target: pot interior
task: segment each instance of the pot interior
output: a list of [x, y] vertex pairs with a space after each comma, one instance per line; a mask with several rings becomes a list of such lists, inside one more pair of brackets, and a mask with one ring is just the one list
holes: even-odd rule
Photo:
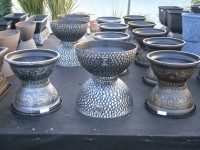
[[102, 33], [98, 33], [94, 34], [94, 37], [101, 39], [108, 38], [114, 39], [115, 37], [115, 39], [120, 38], [124, 38], [128, 37], [128, 35], [123, 33], [117, 32], [100, 32]]
[[121, 19], [117, 17], [99, 17], [98, 20], [112, 20], [110, 21], [114, 20]]
[[129, 23], [130, 25], [143, 26], [155, 25], [156, 24], [152, 22], [142, 21], [130, 21]]
[[19, 31], [17, 30], [8, 30], [0, 32], [0, 38], [5, 38], [16, 35], [17, 34], [19, 34]]
[[17, 27], [22, 27], [31, 26], [35, 24], [35, 22], [31, 21], [23, 21], [16, 24]]
[[134, 29], [134, 32], [139, 34], [139, 33], [143, 34], [147, 34], [160, 33], [165, 33], [165, 30], [152, 28], [143, 28], [141, 29]]
[[68, 18], [73, 19], [74, 18], [78, 18], [91, 17], [89, 15], [81, 14], [61, 14], [63, 15], [59, 15], [59, 17], [64, 18]]
[[86, 24], [88, 23], [84, 21], [72, 20], [55, 20], [51, 22], [52, 24], [59, 25], [75, 25], [82, 24]]
[[153, 46], [158, 45], [163, 45], [163, 46], [167, 45], [174, 46], [182, 44], [184, 44], [184, 41], [176, 39], [170, 38], [148, 38], [150, 39], [145, 39], [144, 42], [150, 45], [155, 45]]
[[136, 45], [131, 43], [120, 41], [114, 41], [106, 40], [108, 41], [102, 40], [100, 41], [92, 41], [80, 43], [75, 45], [75, 48], [81, 50], [91, 52], [112, 52], [110, 53], [115, 52], [119, 52], [128, 51], [136, 48]]
[[99, 27], [100, 27], [104, 28], [102, 27], [107, 28], [116, 28], [114, 29], [118, 28], [121, 28], [126, 27], [124, 28], [128, 27], [127, 28], [129, 27], [125, 24], [115, 23], [103, 23], [105, 24], [100, 24]]
[[145, 16], [137, 15], [126, 15], [128, 16], [124, 16], [124, 18], [129, 19], [145, 19]]

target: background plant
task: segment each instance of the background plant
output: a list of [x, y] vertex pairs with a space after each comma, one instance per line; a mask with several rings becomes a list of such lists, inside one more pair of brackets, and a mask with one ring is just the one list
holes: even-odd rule
[[53, 20], [57, 19], [57, 16], [61, 14], [68, 14], [72, 12], [77, 6], [77, 4], [76, 6], [77, 0], [46, 0], [46, 5], [50, 12], [52, 19]]
[[44, 0], [17, 0], [17, 1], [20, 6], [22, 11], [30, 14], [28, 15], [31, 16], [37, 14], [42, 14], [46, 13], [44, 11]]
[[200, 4], [200, 0], [192, 0], [191, 3], [195, 5], [198, 4]]
[[3, 16], [4, 16], [11, 13], [11, 9], [12, 5], [11, 0], [0, 0], [0, 20], [4, 19], [3, 18]]

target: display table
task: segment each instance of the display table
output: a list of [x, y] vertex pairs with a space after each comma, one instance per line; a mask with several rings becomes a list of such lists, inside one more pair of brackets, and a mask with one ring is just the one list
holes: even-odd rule
[[[88, 117], [81, 114], [75, 109], [75, 102], [77, 94], [82, 84], [92, 76], [81, 67], [67, 68], [57, 66], [50, 78], [52, 84], [56, 87], [59, 94], [63, 101], [62, 107], [57, 111], [48, 115], [35, 117], [21, 116], [12, 113], [9, 108], [10, 103], [14, 99], [16, 91], [20, 84], [18, 79], [14, 76], [7, 79], [13, 85], [0, 102], [0, 150], [10, 150], [14, 149], [27, 150], [196, 150], [200, 149], [200, 81], [196, 80], [197, 70], [189, 81], [188, 86], [193, 95], [194, 101], [197, 107], [197, 113], [192, 117], [181, 119], [173, 119], [157, 116], [148, 112], [144, 107], [145, 100], [152, 88], [147, 86], [142, 83], [142, 77], [147, 69], [141, 68], [132, 63], [132, 64], [129, 68], [129, 74], [121, 78], [129, 87], [134, 99], [134, 108], [132, 112], [126, 116], [113, 119], [97, 119]], [[54, 49], [57, 45], [58, 41], [53, 37], [51, 37], [44, 47]]]

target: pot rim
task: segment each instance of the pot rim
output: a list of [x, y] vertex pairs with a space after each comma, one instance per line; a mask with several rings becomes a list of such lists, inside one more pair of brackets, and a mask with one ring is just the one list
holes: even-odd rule
[[[36, 66], [45, 65], [53, 62], [57, 60], [60, 56], [61, 55], [57, 52], [53, 50], [49, 49], [25, 49], [21, 50], [15, 51], [9, 53], [5, 55], [4, 59], [10, 64], [21, 66]], [[32, 52], [30, 51], [37, 52], [35, 51], [41, 52], [41, 51], [46, 53], [50, 52], [55, 54], [55, 57], [49, 58], [51, 59], [41, 61], [27, 62], [22, 62], [13, 60], [9, 58], [11, 56], [15, 54], [18, 55], [28, 52]], [[38, 56], [42, 56], [44, 55], [40, 55]]]
[[[91, 41], [81, 42], [74, 45], [75, 49], [81, 51], [89, 53], [97, 53], [106, 54], [113, 53], [113, 54], [117, 53], [128, 52], [134, 50], [136, 50], [138, 47], [136, 44], [124, 41], [109, 40], [99, 40], [97, 41]], [[107, 42], [116, 43], [116, 42], [119, 43], [126, 44], [133, 47], [133, 46], [135, 47], [128, 50], [115, 52], [97, 52], [88, 50], [84, 50], [80, 48], [79, 48], [82, 44], [89, 43], [94, 43], [94, 42], [98, 44], [99, 43], [109, 43]]]
[[[36, 25], [36, 22], [32, 21], [21, 21], [15, 24], [16, 28], [18, 27], [21, 28], [26, 28], [31, 27]], [[32, 23], [29, 25], [24, 24], [26, 25], [23, 24], [23, 23]], [[22, 24], [22, 25], [21, 26], [21, 24]]]
[[10, 50], [6, 47], [0, 47], [0, 49], [3, 49], [0, 51], [0, 55], [8, 50]]
[[[59, 18], [59, 17], [62, 18], [66, 18], [70, 16], [79, 16], [74, 18], [90, 18], [90, 16], [86, 14], [61, 14], [56, 16]], [[74, 19], [72, 18], [71, 18], [69, 19]]]
[[[145, 16], [142, 15], [126, 15], [122, 17], [126, 19], [137, 19], [137, 20], [142, 20], [145, 19]], [[138, 18], [134, 18], [134, 17], [138, 17]], [[133, 18], [132, 18], [133, 17]]]
[[[81, 21], [75, 20], [77, 21], [73, 20], [70, 20], [73, 22], [76, 22], [71, 24], [67, 23], [63, 23], [67, 21], [63, 20], [53, 20], [50, 22], [50, 26], [51, 24], [56, 25], [62, 25], [69, 26], [82, 25], [88, 25], [88, 22], [86, 21]], [[69, 21], [69, 22], [70, 22], [71, 21]], [[60, 23], [59, 24], [59, 22], [60, 22]]]
[[[165, 37], [152, 37], [150, 38], [145, 38], [143, 41], [144, 44], [148, 46], [161, 47], [159, 48], [164, 47], [169, 47], [167, 48], [176, 47], [180, 47], [186, 44], [187, 43], [183, 40], [177, 38]], [[155, 39], [169, 39], [179, 41], [180, 43], [176, 45], [170, 45], [164, 44], [166, 45], [156, 44], [150, 44], [146, 42], [149, 40], [154, 40]]]
[[[99, 17], [96, 19], [99, 23], [99, 21], [102, 22], [102, 21], [108, 23], [121, 22], [121, 18], [119, 17], [105, 16], [103, 17]], [[113, 20], [108, 20], [105, 18], [113, 18]]]
[[[129, 34], [120, 32], [96, 32], [98, 33], [93, 33], [92, 36], [94, 39], [101, 40], [120, 40], [118, 41], [122, 40], [125, 40], [129, 38], [131, 36]], [[108, 33], [113, 34], [118, 34], [125, 35], [123, 37], [115, 38], [103, 38], [97, 37], [97, 35], [106, 34], [110, 34]]]
[[[98, 28], [107, 29], [114, 29], [112, 30], [121, 29], [127, 29], [128, 27], [128, 25], [127, 24], [119, 23], [102, 23], [98, 25], [100, 27]], [[108, 24], [112, 25], [110, 24], [118, 25], [122, 25], [118, 27], [113, 27], [103, 26], [106, 25], [110, 25]]]
[[2, 36], [3, 37], [0, 36], [0, 39], [5, 39], [17, 36], [21, 35], [20, 34], [20, 30], [16, 30], [18, 29], [14, 30], [10, 30], [0, 31], [0, 34], [1, 35], [1, 33], [4, 33], [9, 32], [7, 33], [11, 32], [12, 34], [12, 32], [16, 34], [14, 34], [9, 36]]
[[[130, 21], [129, 20], [128, 25], [133, 26], [143, 26], [141, 27], [145, 26], [148, 27], [149, 25], [150, 27], [153, 26], [157, 25], [153, 22], [149, 21]], [[140, 22], [150, 23], [147, 25], [137, 24], [135, 23], [139, 23]]]
[[200, 16], [198, 13], [193, 13], [189, 12], [187, 13], [182, 13], [182, 17], [194, 18], [198, 18], [199, 20]]
[[[135, 28], [137, 29], [133, 29], [132, 32], [136, 35], [143, 36], [147, 36], [148, 37], [152, 35], [162, 35], [167, 33], [167, 30], [165, 29], [151, 28]], [[144, 33], [136, 32], [140, 30], [153, 30], [162, 31], [159, 33]]]
[[[172, 50], [162, 50], [158, 51], [150, 52], [151, 53], [147, 54], [147, 58], [151, 61], [150, 62], [156, 63], [160, 65], [169, 67], [174, 68], [184, 67], [185, 68], [192, 66], [195, 66], [199, 64], [200, 62], [200, 57], [197, 55], [192, 53], [180, 51]], [[157, 60], [156, 60], [152, 58], [153, 56], [151, 55], [161, 54], [159, 53], [163, 54], [162, 53], [174, 54], [175, 56], [175, 54], [179, 56], [185, 56], [190, 57], [194, 59], [195, 59], [197, 60], [191, 63], [176, 63], [164, 62]]]

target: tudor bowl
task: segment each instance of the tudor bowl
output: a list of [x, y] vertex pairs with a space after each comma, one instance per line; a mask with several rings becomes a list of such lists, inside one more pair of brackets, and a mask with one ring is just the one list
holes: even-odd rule
[[132, 32], [133, 29], [140, 28], [153, 28], [156, 24], [154, 22], [146, 21], [130, 21], [128, 22], [129, 28]]
[[125, 24], [128, 24], [129, 21], [144, 21], [145, 20], [145, 16], [137, 15], [127, 15], [123, 17], [124, 19]]
[[117, 17], [113, 17], [109, 16], [107, 17], [99, 17], [95, 20], [97, 20], [98, 24], [103, 23], [120, 23], [121, 22], [121, 18]]
[[110, 77], [117, 76], [128, 68], [135, 56], [137, 47], [135, 44], [130, 43], [122, 41], [102, 40], [98, 40], [100, 41], [91, 41], [87, 42], [79, 43], [75, 45], [76, 50], [76, 54], [78, 58], [79, 61], [86, 70], [95, 76], [104, 77]]
[[128, 25], [119, 23], [101, 23], [99, 26], [99, 27], [102, 33], [103, 32], [107, 31], [120, 32], [126, 32], [126, 29], [128, 29]]
[[88, 24], [88, 22], [83, 21], [67, 20], [56, 20], [51, 22], [51, 28], [56, 37], [62, 41], [69, 42], [73, 42], [77, 41], [82, 38], [85, 34], [87, 30]]
[[85, 14], [60, 14], [62, 15], [58, 15], [58, 19], [61, 20], [69, 20], [82, 21], [89, 22], [90, 20], [90, 16]]
[[112, 40], [125, 41], [129, 39], [130, 35], [126, 33], [116, 32], [99, 32], [92, 34], [92, 37], [96, 40]]

